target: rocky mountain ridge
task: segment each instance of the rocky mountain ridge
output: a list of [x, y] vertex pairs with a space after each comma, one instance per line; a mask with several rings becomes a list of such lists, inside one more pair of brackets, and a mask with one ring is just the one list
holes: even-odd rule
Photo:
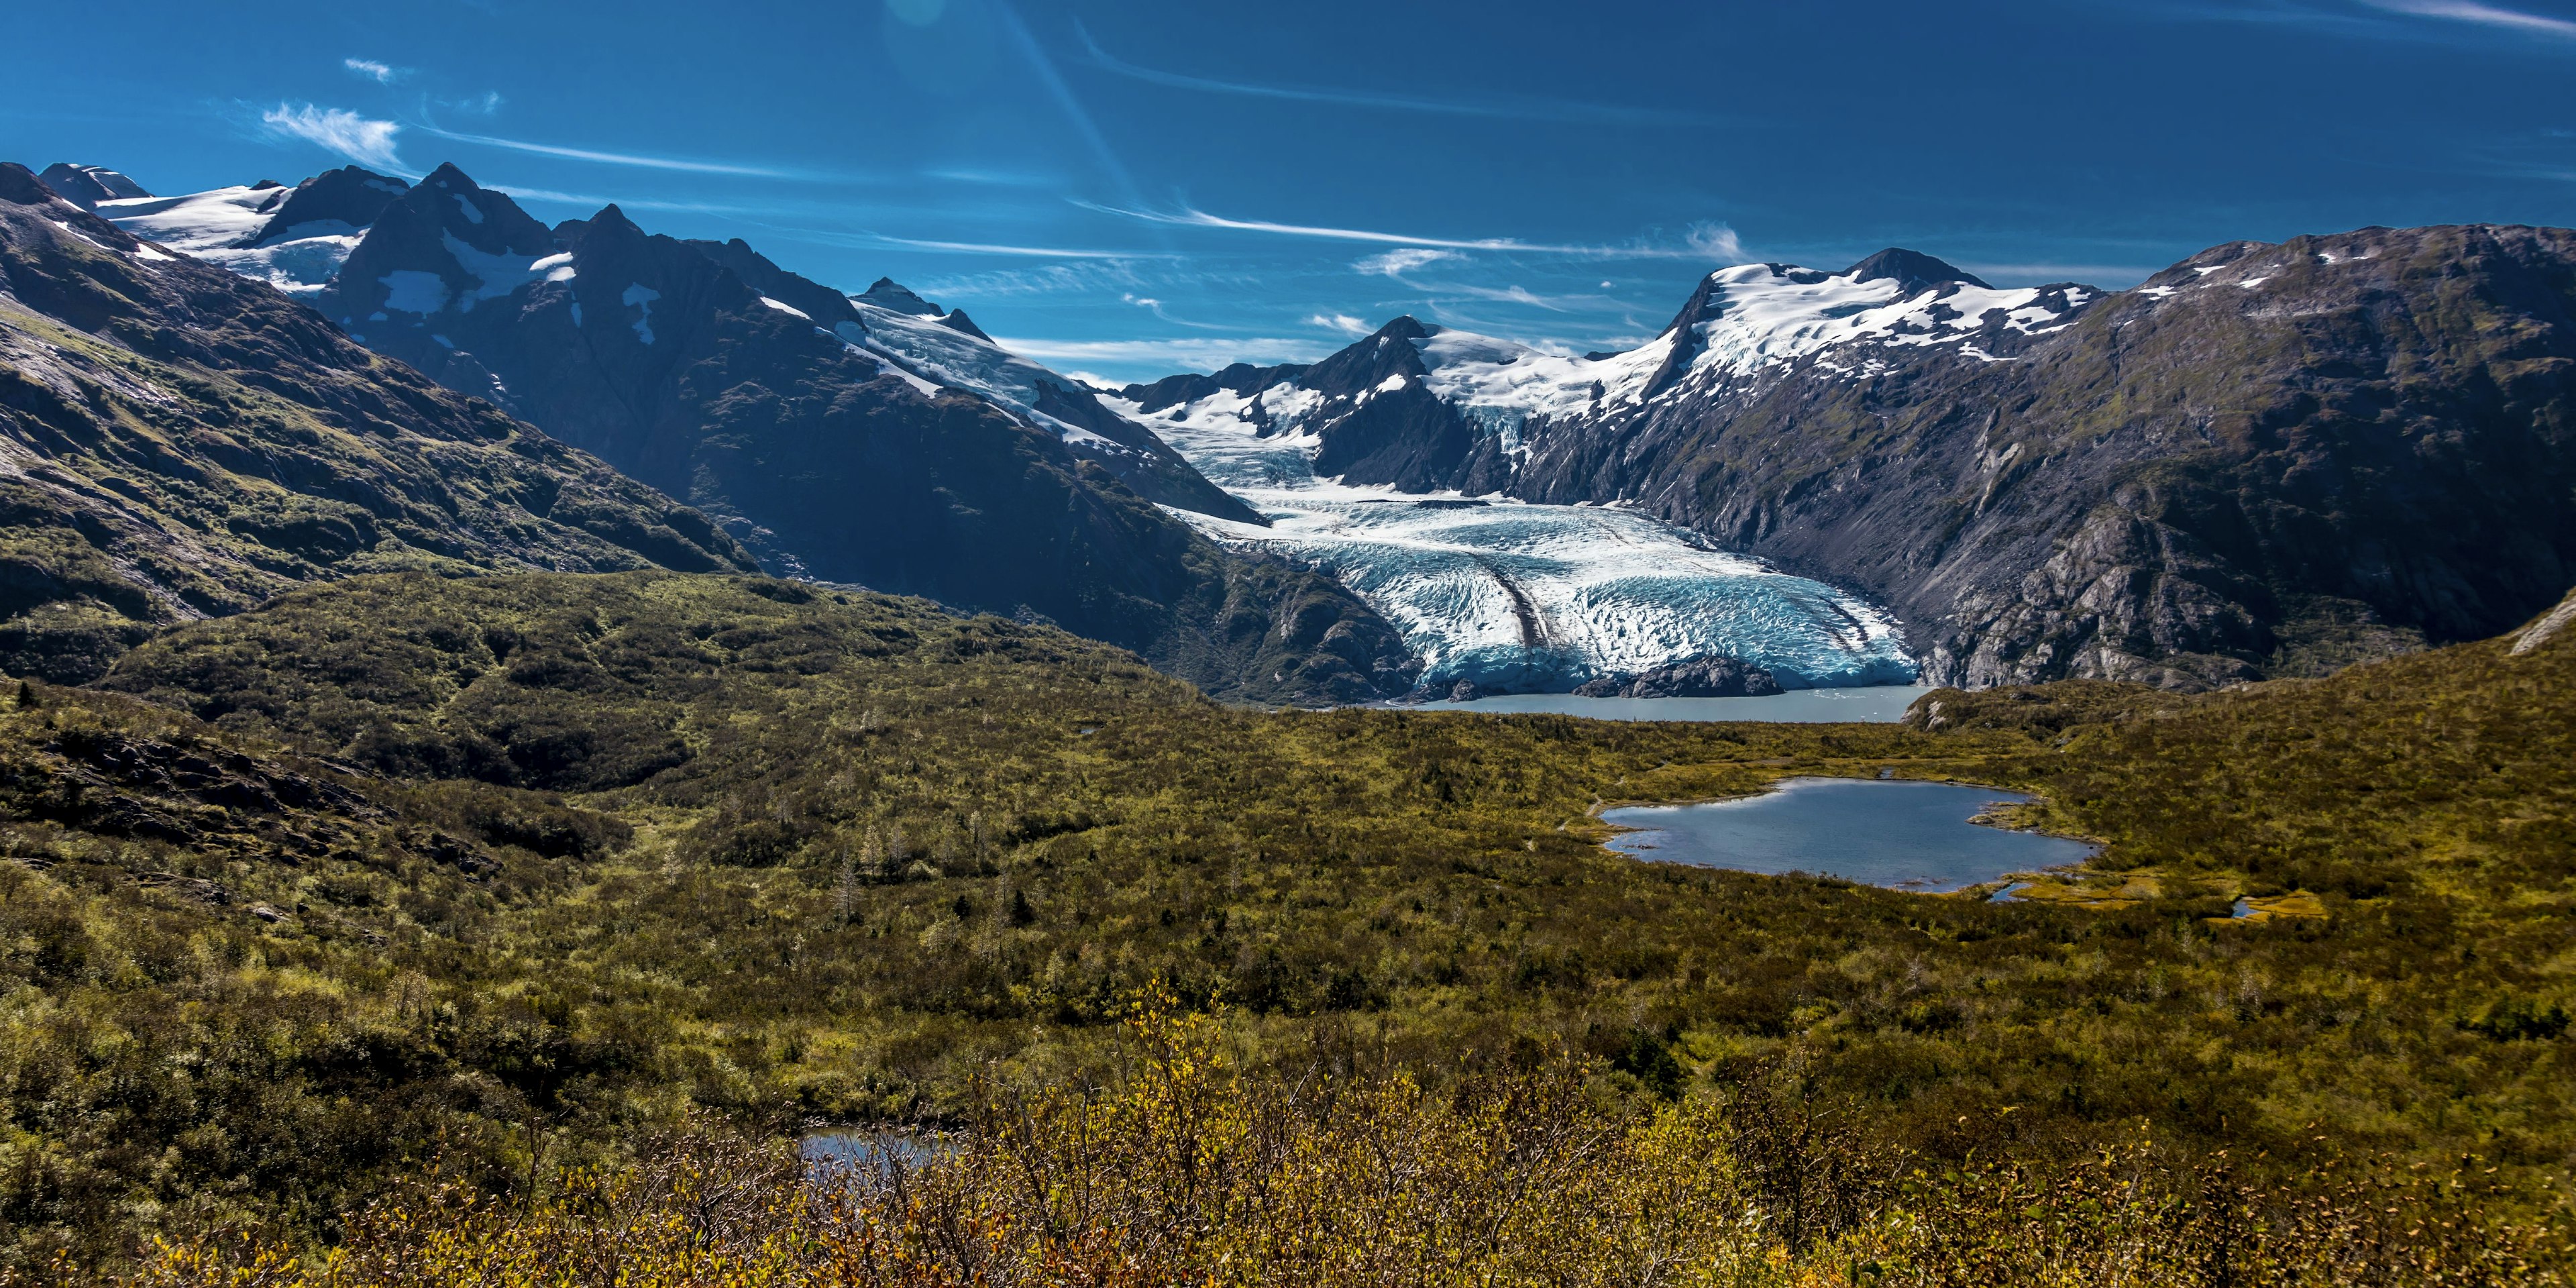
[[1122, 396], [1160, 402], [1147, 424], [1221, 412], [1312, 441], [1318, 470], [1349, 482], [1632, 507], [1890, 605], [1933, 682], [1973, 686], [2073, 677], [2129, 678], [2187, 690], [2272, 675], [2314, 674], [2357, 658], [2494, 634], [2555, 600], [2575, 575], [2576, 234], [2553, 229], [2478, 226], [2389, 230], [2213, 247], [2123, 293], [2066, 284], [2002, 292], [1929, 256], [1891, 249], [1838, 273], [1753, 264], [1711, 273], [1658, 339], [1629, 352], [1572, 358], [1401, 319], [1320, 363], [1132, 385]]
[[58, 197], [23, 167], [0, 164], [0, 524], [0, 671], [61, 681], [87, 680], [154, 630], [175, 622], [239, 612], [300, 583], [405, 569], [452, 575], [500, 571], [752, 571], [751, 556], [704, 517], [567, 446], [353, 344], [317, 315], [263, 285], [140, 239]]
[[[782, 270], [741, 241], [685, 241], [646, 233], [615, 206], [550, 228], [449, 165], [413, 185], [344, 169], [289, 190], [250, 188], [102, 206], [109, 217], [194, 238], [187, 249], [301, 291], [355, 340], [598, 455], [628, 474], [703, 508], [774, 574], [865, 586], [1058, 625], [1129, 647], [1220, 694], [1261, 700], [1348, 701], [1403, 691], [1412, 661], [1383, 619], [1327, 576], [1214, 547], [1154, 504], [1260, 521], [1143, 427], [1107, 411], [1086, 387], [1001, 351], [962, 313], [938, 309], [888, 282], [854, 298]], [[268, 249], [292, 246], [311, 257], [281, 268]]]

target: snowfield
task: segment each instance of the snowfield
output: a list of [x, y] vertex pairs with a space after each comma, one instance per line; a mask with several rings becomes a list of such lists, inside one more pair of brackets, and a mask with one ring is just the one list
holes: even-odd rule
[[296, 225], [257, 245], [249, 245], [269, 219], [268, 208], [294, 191], [290, 188], [258, 189], [244, 185], [179, 196], [100, 201], [94, 212], [133, 235], [261, 281], [299, 299], [319, 294], [362, 239], [364, 230], [334, 220]]

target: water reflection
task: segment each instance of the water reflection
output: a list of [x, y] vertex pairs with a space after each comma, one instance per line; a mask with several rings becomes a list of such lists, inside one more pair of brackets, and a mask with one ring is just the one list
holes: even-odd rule
[[2010, 875], [2078, 863], [2090, 856], [2093, 848], [2082, 841], [1971, 824], [1970, 820], [2000, 805], [2025, 802], [2030, 798], [1990, 788], [1910, 781], [1792, 779], [1757, 797], [1693, 805], [1625, 807], [1604, 812], [1605, 821], [1636, 830], [1610, 840], [1609, 847], [1632, 857], [1769, 874], [1804, 872], [1917, 892], [1947, 892], [1992, 882]]

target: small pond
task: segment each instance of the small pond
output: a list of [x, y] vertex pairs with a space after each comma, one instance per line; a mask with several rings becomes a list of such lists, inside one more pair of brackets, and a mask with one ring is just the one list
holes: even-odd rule
[[1995, 881], [2008, 875], [2079, 863], [2092, 854], [2092, 846], [2070, 839], [1972, 824], [1969, 820], [1999, 803], [2022, 803], [2030, 798], [1991, 788], [1907, 781], [1808, 778], [1788, 780], [1760, 796], [1692, 805], [1623, 807], [1603, 812], [1604, 821], [1634, 830], [1611, 839], [1608, 847], [1632, 857], [1768, 874], [1799, 872], [1830, 875], [1861, 883], [1925, 893], [1951, 891]]
[[907, 1170], [916, 1169], [931, 1161], [939, 1151], [937, 1144], [916, 1135], [892, 1131], [858, 1130], [810, 1133], [800, 1141], [800, 1154], [810, 1174], [819, 1180], [839, 1172], [869, 1177], [885, 1172], [890, 1164], [899, 1164]]
[[1893, 722], [1899, 720], [1913, 701], [1932, 690], [1928, 687], [1905, 685], [1794, 690], [1773, 696], [1696, 698], [1591, 698], [1562, 693], [1501, 695], [1460, 702], [1443, 701], [1400, 706], [1396, 709], [1436, 712], [1451, 711], [1490, 714], [1559, 714], [1606, 720], [1698, 722], [1734, 721], [1804, 723], [1845, 722]]

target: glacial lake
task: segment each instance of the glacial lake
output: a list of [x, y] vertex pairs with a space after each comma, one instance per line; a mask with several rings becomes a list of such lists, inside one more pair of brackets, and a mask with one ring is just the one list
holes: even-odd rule
[[1896, 722], [1914, 701], [1932, 690], [1927, 686], [1881, 685], [1862, 687], [1805, 689], [1764, 697], [1665, 698], [1650, 699], [1581, 697], [1564, 693], [1500, 695], [1461, 702], [1438, 701], [1396, 707], [1405, 710], [1494, 714], [1559, 714], [1595, 719], [1627, 721], [1836, 723], [1841, 722]]
[[2022, 873], [2081, 863], [2094, 849], [2081, 841], [1969, 823], [1997, 803], [2023, 803], [2028, 797], [1991, 788], [1905, 780], [1791, 779], [1761, 795], [1735, 800], [1675, 806], [1636, 806], [1607, 810], [1603, 820], [1633, 830], [1611, 839], [1609, 848], [1639, 859], [1771, 874], [1806, 872], [1895, 889], [1929, 893], [1953, 891]]

